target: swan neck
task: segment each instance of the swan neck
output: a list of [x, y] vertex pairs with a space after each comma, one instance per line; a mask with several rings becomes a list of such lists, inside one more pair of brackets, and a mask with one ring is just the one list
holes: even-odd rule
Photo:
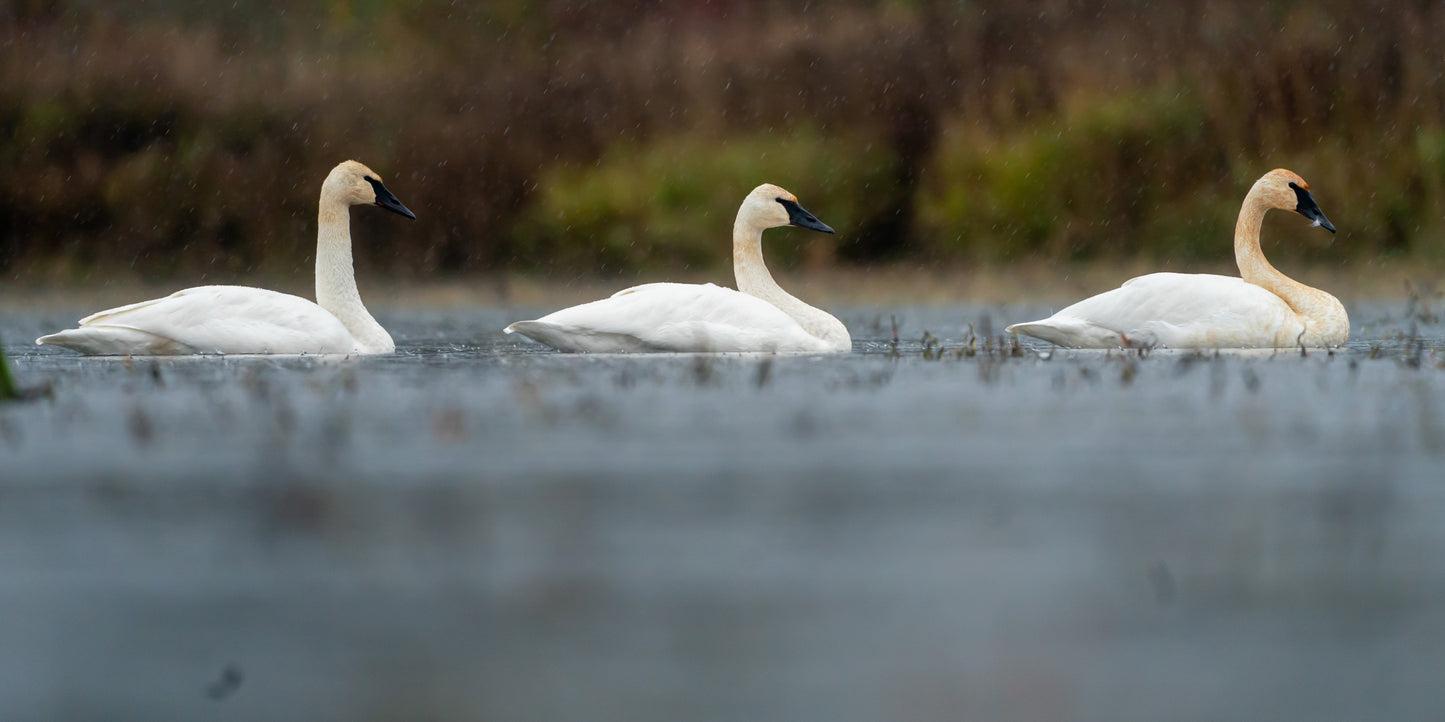
[[1269, 263], [1263, 253], [1260, 240], [1263, 217], [1269, 209], [1258, 185], [1247, 195], [1237, 220], [1234, 244], [1237, 265], [1244, 280], [1272, 291], [1280, 279], [1289, 280]]
[[1235, 232], [1235, 253], [1242, 280], [1260, 287], [1279, 297], [1305, 324], [1309, 337], [1306, 341], [1316, 341], [1325, 345], [1337, 345], [1343, 343], [1348, 334], [1348, 317], [1343, 306], [1334, 296], [1293, 279], [1276, 269], [1265, 257], [1261, 247], [1261, 231], [1263, 219], [1270, 207], [1260, 184], [1256, 184], [1247, 196], [1240, 212]]
[[1236, 227], [1235, 240], [1236, 261], [1243, 280], [1268, 290], [1281, 298], [1297, 313], [1301, 313], [1309, 305], [1307, 296], [1317, 292], [1301, 283], [1290, 278], [1275, 268], [1266, 258], [1261, 247], [1261, 229], [1264, 216], [1270, 208], [1260, 184], [1256, 184], [1247, 196], [1240, 212]]
[[741, 209], [734, 226], [733, 253], [735, 279], [739, 291], [770, 303], [792, 318], [804, 331], [826, 343], [834, 350], [845, 350], [851, 347], [851, 337], [843, 324], [825, 311], [814, 307], [789, 294], [778, 285], [767, 268], [762, 255], [762, 234], [765, 229], [763, 225], [750, 220]]
[[394, 348], [389, 335], [373, 318], [362, 303], [355, 280], [351, 238], [349, 226], [349, 206], [341, 201], [329, 198], [323, 193], [318, 212], [318, 238], [315, 274], [315, 288], [317, 304], [340, 320], [358, 344], [358, 349], [363, 351], [390, 350]]
[[738, 290], [778, 305], [776, 299], [783, 297], [792, 298], [775, 281], [767, 267], [762, 255], [762, 229], [751, 224], [740, 214], [734, 226], [733, 239], [733, 258], [735, 279], [738, 285]]

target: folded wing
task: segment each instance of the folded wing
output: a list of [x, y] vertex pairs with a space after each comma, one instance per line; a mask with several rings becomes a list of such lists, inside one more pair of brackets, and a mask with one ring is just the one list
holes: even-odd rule
[[775, 306], [752, 296], [710, 284], [654, 283], [626, 289], [605, 299], [564, 309], [537, 320], [518, 322], [507, 327], [506, 333], [518, 333], [563, 351], [606, 352], [671, 351], [676, 352], [809, 352], [829, 350], [823, 341], [807, 333], [796, 321]]
[[81, 320], [80, 327], [39, 338], [38, 343], [64, 346], [87, 354], [289, 353], [349, 353], [354, 350], [355, 340], [337, 318], [312, 302], [296, 296], [262, 289], [237, 286], [202, 286], [183, 290], [165, 297], [100, 311]]
[[1131, 279], [1119, 288], [1082, 300], [1043, 320], [1009, 326], [1009, 332], [1023, 333], [1067, 347], [1096, 348], [1136, 345], [1188, 348], [1292, 347], [1304, 328], [1297, 314], [1279, 297], [1240, 278], [1208, 274], [1155, 273]]

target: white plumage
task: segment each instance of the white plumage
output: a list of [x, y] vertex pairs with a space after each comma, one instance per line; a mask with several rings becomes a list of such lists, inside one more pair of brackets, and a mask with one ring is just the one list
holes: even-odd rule
[[258, 288], [235, 286], [202, 286], [183, 290], [165, 297], [98, 312], [81, 320], [79, 328], [42, 337], [38, 342], [65, 346], [85, 353], [105, 355], [158, 355], [264, 353], [350, 353], [356, 343], [341, 321], [314, 303], [296, 296]]
[[626, 289], [608, 298], [560, 310], [538, 320], [513, 323], [506, 329], [508, 333], [519, 333], [541, 343], [568, 351], [611, 353], [675, 351], [715, 352], [720, 351], [753, 352], [803, 351], [820, 352], [836, 350], [824, 339], [811, 335], [781, 309], [761, 299], [730, 289], [708, 284], [653, 283]]
[[1131, 279], [1118, 288], [1080, 301], [1043, 320], [1009, 325], [1007, 332], [1032, 336], [1061, 346], [1079, 348], [1108, 348], [1132, 346], [1186, 348], [1332, 347], [1342, 345], [1348, 337], [1349, 321], [1343, 305], [1330, 294], [1290, 279], [1267, 262], [1260, 247], [1260, 229], [1265, 212], [1273, 208], [1293, 210], [1331, 231], [1335, 230], [1316, 205], [1303, 179], [1288, 170], [1278, 169], [1263, 176], [1246, 196], [1236, 228], [1235, 253], [1242, 278], [1205, 274], [1155, 273]]
[[1183, 348], [1278, 347], [1295, 345], [1304, 326], [1295, 313], [1278, 296], [1235, 277], [1207, 274], [1158, 273], [1132, 278], [1121, 287], [1077, 302], [1042, 321], [1011, 325], [1007, 331], [1033, 336], [1062, 346], [1082, 348], [1107, 348], [1129, 346]]
[[774, 281], [762, 260], [761, 237], [763, 229], [791, 225], [832, 233], [831, 229], [800, 207], [792, 193], [766, 183], [750, 193], [741, 206], [734, 227], [734, 272], [740, 291], [706, 284], [653, 283], [626, 289], [611, 297], [558, 311], [539, 319], [514, 323], [504, 329], [561, 350], [579, 352], [831, 352], [851, 350], [851, 339], [845, 326], [834, 317], [787, 294]]
[[36, 343], [63, 346], [85, 354], [114, 355], [247, 354], [368, 354], [393, 352], [395, 343], [361, 303], [352, 266], [348, 208], [352, 205], [376, 205], [411, 218], [416, 217], [385, 188], [377, 174], [358, 162], [346, 161], [332, 170], [324, 183], [319, 204], [316, 280], [317, 303], [289, 294], [244, 286], [203, 286], [186, 289], [162, 298], [139, 302], [95, 313], [81, 320], [78, 327], [38, 338]]

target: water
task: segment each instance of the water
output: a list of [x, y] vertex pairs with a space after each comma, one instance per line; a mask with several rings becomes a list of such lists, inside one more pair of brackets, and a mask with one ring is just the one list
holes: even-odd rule
[[1356, 339], [1344, 352], [1224, 354], [1063, 352], [1026, 344], [1020, 355], [964, 338], [1042, 314], [1044, 308], [859, 308], [842, 313], [858, 343], [845, 356], [570, 356], [543, 352], [496, 330], [536, 310], [479, 309], [381, 314], [401, 352], [385, 358], [94, 359], [32, 347], [28, 339], [68, 324], [81, 309], [0, 314], [0, 329], [21, 384], [52, 386], [51, 397], [0, 410], [0, 720], [478, 720], [1439, 719], [1445, 715], [1445, 565], [1445, 325], [1401, 303], [1351, 307]]

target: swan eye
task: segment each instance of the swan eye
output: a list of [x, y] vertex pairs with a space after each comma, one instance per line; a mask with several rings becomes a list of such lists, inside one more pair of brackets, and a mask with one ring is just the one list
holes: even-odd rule
[[1306, 208], [1314, 204], [1312, 196], [1308, 190], [1292, 182], [1288, 185], [1295, 192], [1298, 203], [1298, 209]]

